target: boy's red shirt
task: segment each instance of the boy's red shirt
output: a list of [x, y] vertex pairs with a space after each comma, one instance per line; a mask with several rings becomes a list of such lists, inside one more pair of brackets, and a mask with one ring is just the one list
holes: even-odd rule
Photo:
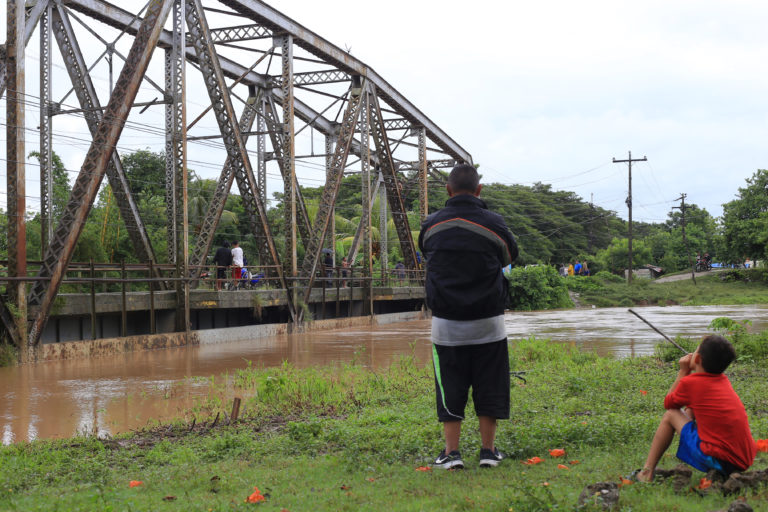
[[676, 388], [665, 397], [664, 404], [665, 409], [678, 409], [684, 406], [691, 408], [695, 416], [699, 437], [701, 441], [700, 448], [703, 453], [728, 462], [741, 469], [746, 469], [753, 463], [756, 452], [756, 444], [752, 436], [744, 406], [726, 375], [702, 372], [691, 374], [681, 379]]

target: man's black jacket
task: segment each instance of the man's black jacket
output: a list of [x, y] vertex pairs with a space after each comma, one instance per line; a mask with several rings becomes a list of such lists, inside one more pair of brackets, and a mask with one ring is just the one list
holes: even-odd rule
[[222, 266], [227, 267], [232, 265], [233, 261], [232, 253], [230, 249], [225, 247], [219, 247], [216, 252], [213, 261], [217, 266]]
[[427, 305], [436, 317], [453, 320], [472, 320], [491, 317], [503, 314], [508, 292], [508, 283], [501, 270], [518, 256], [517, 244], [501, 216], [488, 210], [486, 204], [480, 198], [467, 194], [461, 194], [450, 197], [444, 208], [429, 216], [422, 225], [418, 243], [427, 263], [426, 284]]

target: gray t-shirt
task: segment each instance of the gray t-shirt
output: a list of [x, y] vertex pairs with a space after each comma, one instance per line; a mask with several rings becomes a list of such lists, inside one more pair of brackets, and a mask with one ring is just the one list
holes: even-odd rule
[[477, 345], [499, 341], [506, 338], [506, 330], [504, 324], [504, 314], [482, 319], [464, 321], [458, 320], [449, 320], [433, 316], [431, 328], [431, 339], [434, 344], [448, 346]]

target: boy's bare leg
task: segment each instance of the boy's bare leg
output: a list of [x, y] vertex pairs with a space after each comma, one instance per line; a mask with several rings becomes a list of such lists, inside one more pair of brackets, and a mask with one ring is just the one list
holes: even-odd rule
[[662, 456], [669, 447], [676, 432], [678, 433], [682, 430], [683, 426], [693, 419], [683, 411], [678, 409], [670, 409], [665, 412], [654, 436], [649, 453], [643, 468], [637, 475], [637, 481], [648, 482], [653, 480], [654, 472], [657, 465]]
[[494, 446], [497, 422], [496, 418], [485, 416], [478, 416], [479, 423], [479, 427], [481, 438], [482, 448], [494, 451], [495, 445]]
[[443, 422], [445, 441], [445, 452], [448, 454], [453, 451], [458, 450], [461, 428], [461, 421], [447, 421]]

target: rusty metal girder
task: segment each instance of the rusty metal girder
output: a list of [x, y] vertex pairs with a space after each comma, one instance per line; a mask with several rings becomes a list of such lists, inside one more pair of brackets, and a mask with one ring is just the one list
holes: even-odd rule
[[[6, 115], [6, 158], [8, 237], [8, 277], [26, 277], [27, 269], [26, 235], [25, 140], [25, 69], [24, 64], [25, 36], [25, 23], [24, 2], [20, 0], [7, 1], [7, 19], [6, 68], [8, 85]], [[25, 286], [23, 282], [7, 283], [8, 298], [17, 308], [22, 318], [16, 320], [16, 329], [17, 339], [21, 341], [21, 356], [26, 358], [27, 340], [25, 324], [27, 311], [25, 293]]]
[[[39, 0], [30, 8], [26, 9], [25, 17], [25, 21], [23, 25], [24, 41], [24, 48], [28, 44], [31, 38], [40, 18], [49, 6], [49, 0]], [[4, 52], [6, 48], [0, 48], [0, 73], [0, 98], [5, 93], [7, 82], [6, 57]]]
[[[66, 5], [70, 8], [109, 25], [134, 36], [141, 20], [129, 12], [103, 0], [66, 0]], [[240, 79], [242, 84], [254, 86], [258, 88], [266, 89], [270, 87], [270, 77], [251, 71], [246, 67], [223, 56], [219, 56], [219, 62], [224, 76], [234, 79]], [[294, 99], [296, 117], [309, 124], [324, 134], [336, 135], [337, 130], [337, 124], [325, 118], [312, 108], [298, 99]], [[173, 45], [172, 34], [168, 31], [164, 31], [158, 44], [162, 48], [169, 48]], [[198, 58], [193, 47], [186, 47], [186, 57], [188, 61], [198, 63]], [[272, 95], [277, 102], [281, 101], [280, 90], [276, 88], [272, 90]]]
[[[428, 169], [430, 170], [441, 169], [452, 169], [457, 163], [457, 161], [453, 159], [439, 159], [437, 160], [426, 160]], [[399, 162], [399, 170], [419, 170], [421, 167], [421, 160], [417, 161], [411, 161]], [[423, 146], [426, 153], [426, 145]]]
[[39, 156], [40, 170], [40, 210], [41, 232], [41, 254], [44, 254], [53, 235], [53, 207], [52, 203], [53, 191], [52, 166], [52, 133], [51, 102], [52, 98], [51, 87], [52, 62], [51, 47], [51, 25], [52, 9], [49, 5], [42, 14], [39, 22], [40, 44], [40, 76], [39, 80], [40, 92]]
[[[170, 51], [166, 53], [166, 93], [170, 93], [171, 102], [166, 105], [166, 174], [172, 173], [174, 177], [173, 189], [175, 218], [170, 228], [176, 232], [175, 239], [176, 243], [174, 259], [177, 277], [188, 275], [189, 256], [188, 251], [188, 178], [186, 162], [186, 132], [185, 39], [184, 29], [185, 9], [185, 0], [173, 0], [172, 25], [173, 45]], [[176, 330], [190, 330], [189, 282], [176, 280]]]
[[[350, 75], [344, 71], [336, 70], [327, 70], [323, 71], [293, 73], [293, 82], [294, 86], [301, 85], [313, 85], [335, 83], [348, 83], [350, 79]], [[282, 82], [282, 77], [273, 77], [272, 82], [276, 87], [280, 87]]]
[[199, 0], [186, 0], [186, 18], [188, 30], [192, 37], [193, 45], [204, 80], [231, 164], [236, 170], [235, 175], [251, 231], [256, 235], [263, 233], [268, 249], [268, 261], [274, 265], [281, 285], [289, 295], [289, 308], [292, 318], [297, 318], [291, 295], [285, 278], [267, 219], [265, 206], [261, 198], [242, 136], [236, 122], [234, 111], [215, 49], [211, 40], [203, 10]]
[[262, 203], [267, 204], [267, 177], [266, 164], [267, 160], [266, 153], [266, 140], [265, 135], [266, 129], [266, 99], [264, 94], [260, 94], [257, 106], [258, 115], [257, 124], [257, 183], [261, 196]]
[[21, 341], [17, 327], [16, 321], [8, 308], [4, 297], [0, 294], [0, 320], [11, 341], [16, 347], [21, 348]]
[[75, 184], [71, 195], [42, 264], [39, 274], [41, 280], [36, 282], [30, 294], [30, 302], [41, 306], [32, 324], [29, 336], [30, 344], [37, 344], [50, 312], [51, 307], [74, 251], [75, 247], [116, 145], [164, 25], [173, 4], [162, 0], [150, 0], [146, 13], [115, 86], [114, 90], [95, 135]]
[[419, 196], [420, 220], [423, 222], [426, 218], [428, 214], [428, 184], [427, 180], [428, 174], [428, 166], [426, 140], [426, 131], [423, 127], [418, 130], [418, 148], [419, 166], [418, 170], [419, 186]]
[[[331, 207], [329, 231], [320, 242], [321, 247], [325, 245], [325, 240], [330, 239], [331, 243], [332, 256], [335, 267], [337, 265], [336, 252], [336, 221], [335, 217], [336, 213], [335, 204]], [[325, 151], [326, 183], [331, 177], [331, 170], [333, 163], [333, 156], [336, 143], [336, 137], [329, 136], [325, 136]]]
[[305, 256], [302, 267], [302, 275], [307, 281], [304, 301], [308, 302], [321, 254], [322, 245], [327, 233], [330, 220], [343, 176], [344, 170], [360, 112], [361, 94], [351, 94], [343, 117], [334, 152], [328, 169], [326, 183], [321, 198], [313, 229], [315, 236], [311, 237], [306, 249]]
[[[204, 265], [212, 245], [215, 232], [224, 209], [226, 201], [232, 186], [237, 168], [231, 164], [231, 160], [228, 156], [219, 178], [213, 196], [208, 205], [205, 216], [198, 233], [193, 251], [190, 257], [191, 276], [198, 278], [201, 270], [200, 266]], [[257, 115], [256, 104], [260, 98], [250, 97], [242, 112], [239, 124], [241, 132], [250, 132]], [[243, 134], [243, 140], [247, 142], [247, 137]], [[258, 92], [261, 97], [262, 91]]]
[[[359, 249], [360, 241], [363, 237], [363, 230], [364, 224], [361, 219], [356, 229], [348, 254], [348, 261], [352, 262], [356, 259]], [[375, 198], [379, 192], [380, 184], [384, 181], [381, 177], [381, 173], [380, 171], [375, 182], [369, 205], [369, 212], [373, 207]]]
[[[165, 179], [165, 196], [167, 255], [169, 263], [175, 263], [178, 243], [177, 238], [178, 231], [176, 223], [177, 215], [176, 195], [175, 191], [177, 175], [173, 140], [175, 130], [174, 125], [175, 100], [170, 99], [165, 108], [165, 156], [166, 160]], [[173, 99], [174, 85], [175, 61], [177, 57], [173, 47], [165, 50], [165, 76], [166, 96]]]
[[283, 204], [285, 222], [284, 227], [286, 250], [286, 257], [289, 261], [290, 276], [294, 279], [290, 284], [294, 287], [299, 283], [295, 280], [298, 276], [297, 244], [297, 213], [296, 200], [298, 185], [296, 180], [295, 163], [294, 97], [293, 80], [293, 42], [290, 34], [280, 37], [281, 55], [281, 82], [283, 122], [281, 126], [282, 142], [281, 150], [284, 189]]
[[[273, 98], [269, 97], [265, 103], [264, 108], [264, 115], [263, 119], [266, 124], [272, 144], [273, 152], [273, 157], [277, 162], [285, 184], [288, 171], [285, 164], [286, 161], [283, 155], [283, 150], [285, 145], [282, 124], [277, 114], [277, 109]], [[298, 225], [297, 225], [299, 233], [306, 248], [311, 235], [311, 224], [304, 200], [294, 172], [295, 195]]]
[[[52, 28], [76, 95], [81, 106], [85, 110], [84, 116], [90, 132], [95, 137], [98, 132], [100, 123], [104, 116], [99, 99], [81, 51], [68, 15], [64, 9], [56, 8], [52, 14]], [[110, 158], [106, 173], [122, 218], [139, 261], [158, 263], [137, 205], [134, 199], [118, 153], [114, 151]]]
[[[135, 15], [103, 0], [66, 0], [67, 6], [84, 14], [125, 32], [134, 36], [140, 21]], [[246, 67], [220, 55], [219, 60], [223, 74], [229, 78], [241, 80], [242, 84], [265, 89], [270, 88], [270, 77], [251, 71]], [[294, 97], [294, 109], [296, 117], [309, 124], [321, 133], [332, 136], [337, 136], [339, 128], [338, 124], [325, 118], [321, 114], [305, 103]], [[168, 48], [172, 46], [172, 35], [166, 30], [161, 37], [158, 44], [163, 48]], [[186, 51], [186, 57], [188, 61], [198, 63], [198, 58], [193, 48], [188, 47]], [[278, 87], [271, 90], [271, 97], [277, 102], [281, 102], [281, 92]], [[360, 157], [360, 147], [358, 141], [353, 141], [350, 152]], [[371, 158], [374, 163], [377, 157], [371, 154]]]
[[384, 122], [385, 128], [388, 132], [395, 130], [405, 130], [413, 128], [411, 122], [406, 119], [389, 119]]
[[220, 0], [220, 2], [257, 23], [270, 29], [277, 33], [283, 33], [292, 35], [296, 45], [351, 75], [365, 76], [368, 81], [377, 88], [377, 96], [385, 101], [401, 116], [416, 125], [425, 127], [429, 138], [444, 151], [455, 158], [471, 163], [472, 156], [398, 91], [372, 69], [353, 56], [260, 0]]
[[211, 38], [214, 43], [223, 43], [238, 42], [271, 38], [273, 34], [271, 31], [261, 26], [251, 24], [245, 25], [212, 29], [210, 30]]
[[[371, 168], [369, 156], [371, 152], [370, 144], [371, 128], [371, 101], [368, 87], [364, 87], [359, 125], [361, 148], [361, 191], [362, 215], [359, 223], [363, 247], [362, 273], [366, 277], [372, 277], [372, 247], [371, 227], [372, 221], [371, 212], [375, 195], [371, 193]], [[371, 280], [368, 284], [370, 292]]]
[[371, 132], [379, 159], [392, 215], [400, 242], [401, 250], [407, 268], [416, 270], [418, 266], [415, 247], [401, 193], [400, 188], [389, 145], [386, 130], [384, 126], [376, 90], [372, 86], [369, 94], [371, 98], [370, 116], [371, 120]]
[[186, 210], [181, 203], [185, 185], [185, 146], [186, 138], [185, 105], [185, 62], [184, 58], [185, 38], [183, 31], [184, 4], [174, 0], [172, 31], [173, 45], [165, 51], [165, 94], [168, 101], [165, 107], [165, 162], [166, 166], [165, 181], [168, 262], [178, 263], [179, 256], [186, 246], [183, 242], [183, 223]]

